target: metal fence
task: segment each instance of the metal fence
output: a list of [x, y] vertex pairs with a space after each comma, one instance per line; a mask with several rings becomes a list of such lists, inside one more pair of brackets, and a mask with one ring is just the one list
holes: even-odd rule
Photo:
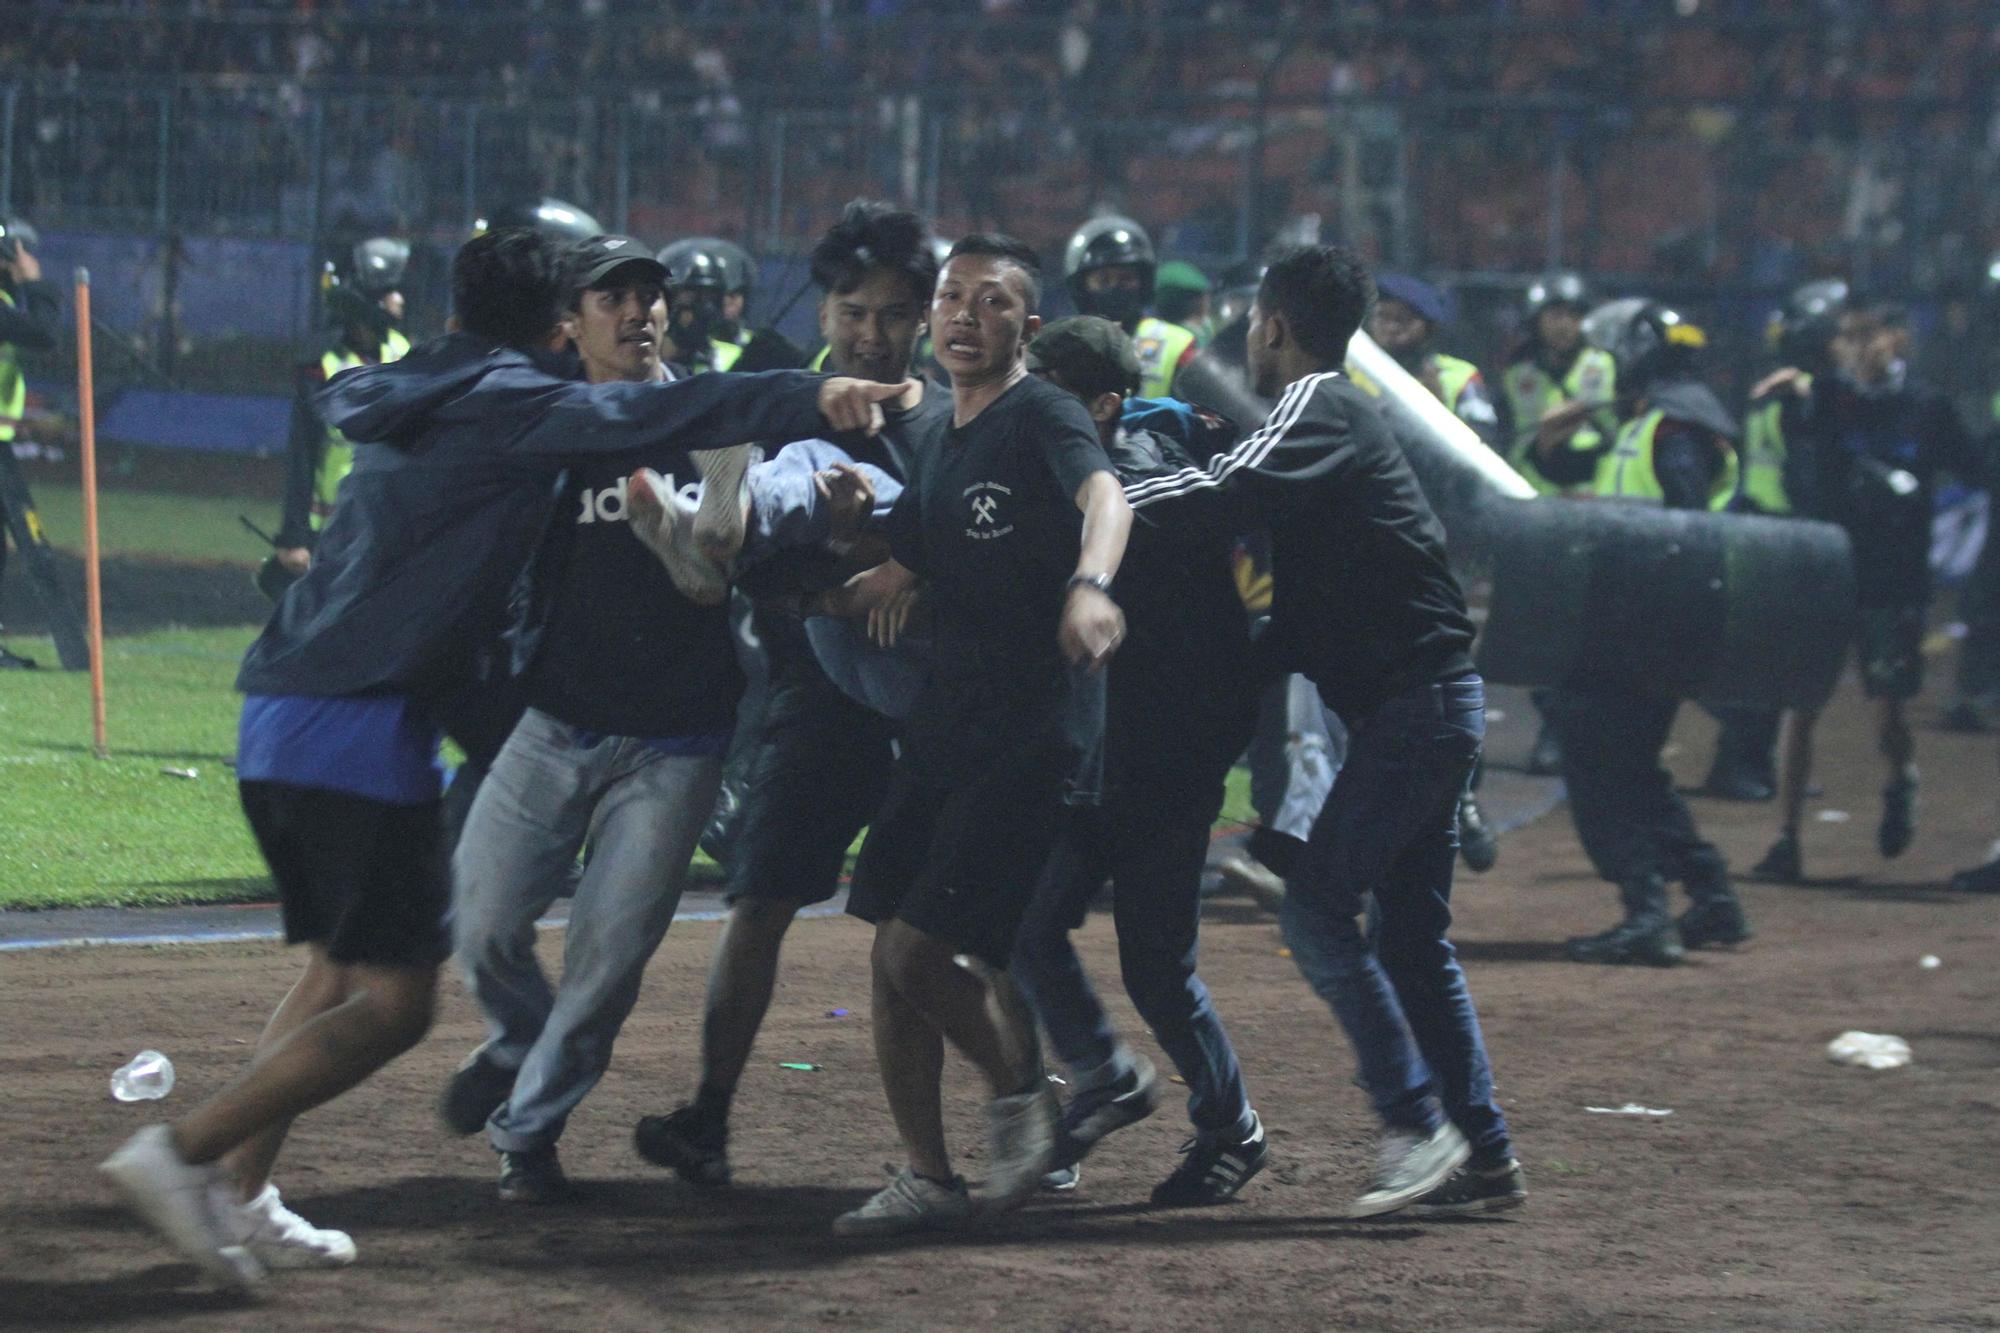
[[676, 100], [646, 90], [531, 97], [253, 80], [0, 78], [0, 204], [78, 247], [117, 250], [131, 289], [106, 301], [107, 317], [166, 378], [198, 373], [210, 344], [306, 334], [316, 256], [341, 240], [391, 230], [420, 241], [413, 305], [420, 327], [441, 317], [444, 258], [484, 209], [519, 195], [556, 194], [649, 241], [702, 232], [737, 236], [770, 260], [800, 255], [845, 200], [860, 194], [901, 200], [929, 212], [946, 235], [989, 225], [1022, 234], [1053, 257], [1069, 229], [1103, 206], [1128, 211], [1152, 229], [1163, 251], [1218, 267], [1256, 253], [1283, 228], [1346, 238], [1380, 263], [1439, 275], [1465, 298], [1464, 347], [1489, 356], [1510, 332], [1509, 305], [1528, 276], [1559, 265], [1585, 269], [1611, 287], [1672, 295], [1747, 338], [1774, 294], [1814, 273], [1840, 271], [1878, 290], [1943, 299], [2000, 236], [2000, 130], [1987, 135], [1976, 97], [1883, 99], [1858, 121], [1831, 104], [1752, 90], [1700, 97], [1622, 86], [1554, 95], [1346, 88], [1337, 55], [1306, 44], [1276, 48], [1256, 78], [1138, 114], [1080, 114], [1071, 100], [812, 90], [825, 105], [749, 104], [723, 92]]

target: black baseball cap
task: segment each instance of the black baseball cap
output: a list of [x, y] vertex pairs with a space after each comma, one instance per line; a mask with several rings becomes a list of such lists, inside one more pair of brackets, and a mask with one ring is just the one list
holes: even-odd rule
[[1064, 388], [1090, 396], [1111, 392], [1129, 395], [1137, 392], [1142, 372], [1131, 339], [1120, 326], [1099, 316], [1083, 315], [1059, 320], [1044, 327], [1027, 347], [1026, 364], [1030, 372], [1050, 372], [1059, 377]]
[[632, 237], [605, 233], [578, 243], [569, 252], [570, 284], [571, 290], [584, 290], [600, 286], [610, 274], [628, 264], [643, 265], [645, 272], [632, 276], [651, 279], [664, 287], [668, 282], [667, 269], [654, 256], [650, 248]]

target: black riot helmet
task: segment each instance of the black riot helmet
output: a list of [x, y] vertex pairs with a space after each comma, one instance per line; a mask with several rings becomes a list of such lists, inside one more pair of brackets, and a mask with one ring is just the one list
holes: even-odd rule
[[485, 213], [475, 225], [474, 234], [516, 228], [536, 231], [561, 245], [575, 244], [605, 233], [606, 229], [593, 217], [582, 209], [558, 199], [545, 197], [538, 199], [517, 200]]
[[1531, 326], [1542, 310], [1553, 305], [1566, 305], [1576, 310], [1579, 316], [1590, 309], [1590, 296], [1588, 286], [1581, 274], [1571, 271], [1557, 271], [1546, 275], [1530, 285], [1524, 298], [1523, 319]]
[[1821, 279], [1803, 284], [1790, 293], [1780, 310], [1774, 313], [1766, 328], [1767, 344], [1782, 363], [1815, 373], [1829, 370], [1829, 347], [1837, 331], [1839, 318], [1846, 308], [1850, 297], [1848, 283], [1838, 279]]
[[1610, 301], [1591, 311], [1582, 322], [1583, 341], [1612, 355], [1617, 367], [1620, 398], [1637, 398], [1656, 382], [1668, 376], [1690, 374], [1707, 340], [1705, 331], [1666, 306], [1641, 296]]
[[411, 252], [410, 244], [406, 241], [390, 237], [374, 237], [358, 243], [351, 252], [347, 282], [362, 294], [372, 299], [378, 299], [401, 288], [406, 273]]
[[728, 243], [705, 237], [678, 240], [657, 251], [656, 259], [668, 270], [669, 286], [676, 291], [687, 290], [711, 292], [718, 297], [742, 288], [732, 287], [731, 260], [723, 248]]
[[[1124, 216], [1106, 215], [1088, 221], [1070, 237], [1064, 252], [1064, 278], [1067, 289], [1080, 312], [1104, 317], [1129, 328], [1142, 317], [1153, 292], [1158, 259], [1149, 235], [1138, 223]], [[1092, 291], [1088, 274], [1121, 266], [1136, 269], [1137, 282]]]

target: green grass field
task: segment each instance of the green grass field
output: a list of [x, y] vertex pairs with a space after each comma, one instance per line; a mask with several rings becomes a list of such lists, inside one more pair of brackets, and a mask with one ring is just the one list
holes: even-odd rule
[[[276, 503], [238, 496], [211, 497], [114, 489], [100, 490], [99, 517], [101, 547], [106, 555], [151, 556], [170, 560], [221, 561], [253, 566], [264, 557], [267, 549], [241, 525], [237, 515], [245, 515], [269, 532], [279, 523]], [[33, 486], [35, 502], [52, 545], [80, 553], [84, 545], [81, 488], [41, 482]]]
[[[0, 908], [136, 906], [264, 900], [272, 894], [266, 872], [238, 807], [233, 769], [238, 701], [232, 686], [239, 658], [258, 628], [250, 625], [220, 629], [172, 630], [109, 638], [105, 648], [110, 759], [98, 761], [91, 753], [89, 675], [62, 671], [0, 672], [0, 789], [6, 793], [0, 828]], [[250, 501], [111, 490], [101, 510], [106, 552], [176, 559], [255, 560], [258, 549], [234, 518]], [[81, 546], [80, 504], [75, 489], [41, 486], [36, 496], [53, 543], [73, 548]], [[1247, 774], [1231, 774], [1224, 821], [1248, 821]], [[49, 640], [22, 635], [8, 644], [49, 664], [57, 658]], [[715, 873], [713, 862], [698, 854], [696, 875]], [[166, 774], [166, 769], [193, 770], [192, 779]]]
[[[89, 673], [50, 670], [0, 673], [0, 773], [4, 773], [6, 816], [0, 823], [0, 907], [103, 906], [244, 900], [268, 896], [263, 866], [239, 811], [232, 771], [237, 705], [231, 686], [239, 657], [256, 629], [246, 628], [166, 632], [106, 641], [105, 661], [111, 758], [92, 757]], [[13, 640], [15, 646], [48, 663], [56, 656], [47, 640]], [[195, 771], [194, 779], [165, 775], [167, 768]]]

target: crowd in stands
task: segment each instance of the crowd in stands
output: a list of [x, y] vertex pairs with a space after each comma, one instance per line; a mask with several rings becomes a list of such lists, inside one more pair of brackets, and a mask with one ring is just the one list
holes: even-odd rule
[[[909, 176], [884, 130], [915, 104], [935, 137], [934, 191], [944, 226], [1000, 225], [1048, 244], [1101, 204], [1131, 211], [1183, 254], [1222, 256], [1259, 241], [1245, 226], [1309, 212], [1388, 262], [1454, 272], [1533, 273], [1555, 257], [1585, 269], [1774, 290], [1832, 266], [1882, 287], [1943, 291], [2000, 240], [2000, 3], [1984, 0], [1390, 0], [1338, 5], [1212, 0], [39, 0], [15, 5], [0, 35], [0, 83], [25, 89], [13, 144], [16, 205], [146, 208], [169, 173], [177, 225], [296, 233], [303, 183], [319, 172], [312, 205], [357, 225], [441, 230], [464, 225], [467, 151], [486, 191], [533, 186], [608, 209], [621, 151], [635, 229], [769, 231], [767, 245], [822, 226], [827, 206], [856, 193], [899, 193]], [[176, 171], [158, 171], [159, 134], [140, 80], [177, 79]], [[767, 117], [788, 111], [784, 199], [768, 198]], [[303, 124], [321, 98], [330, 169], [307, 162]], [[257, 219], [232, 221], [226, 205], [270, 182]], [[460, 109], [480, 101], [498, 112], [471, 132]]]

